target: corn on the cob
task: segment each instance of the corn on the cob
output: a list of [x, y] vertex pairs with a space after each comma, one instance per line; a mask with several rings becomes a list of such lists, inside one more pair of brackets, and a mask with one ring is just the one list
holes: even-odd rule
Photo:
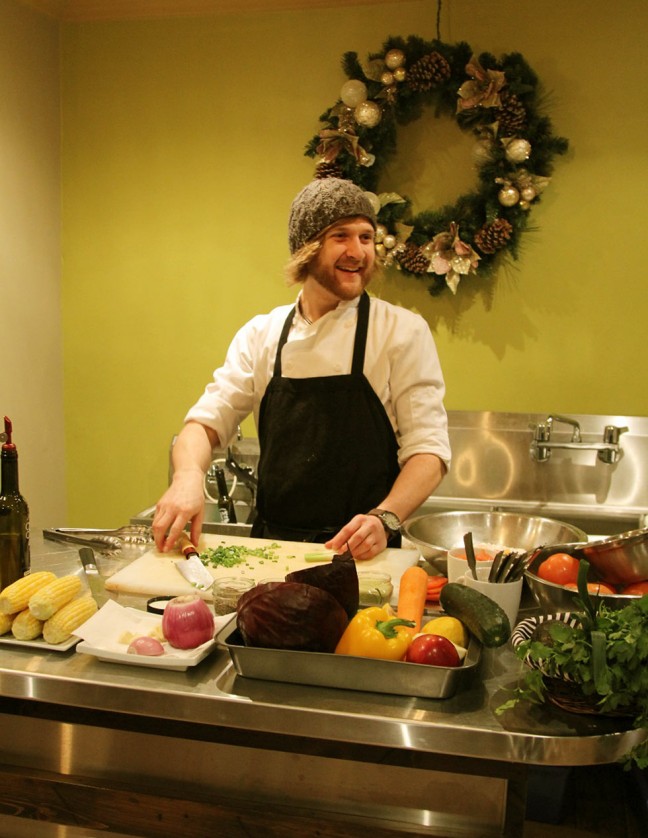
[[0, 635], [4, 635], [8, 633], [11, 629], [11, 627], [15, 617], [15, 615], [4, 614], [0, 614]]
[[44, 621], [50, 618], [53, 614], [79, 594], [82, 588], [81, 579], [75, 575], [67, 575], [54, 580], [31, 596], [28, 606], [32, 614], [38, 619]]
[[12, 626], [12, 633], [15, 638], [19, 640], [33, 640], [41, 635], [43, 627], [43, 622], [34, 617], [27, 607], [17, 615], [13, 621]]
[[71, 637], [72, 633], [98, 610], [97, 602], [90, 596], [85, 595], [67, 603], [43, 624], [43, 637], [47, 643], [55, 645], [65, 642]]
[[28, 605], [29, 600], [33, 594], [46, 585], [56, 579], [55, 574], [50, 571], [38, 571], [27, 575], [15, 581], [5, 588], [0, 593], [0, 613], [5, 614], [15, 614], [24, 610]]

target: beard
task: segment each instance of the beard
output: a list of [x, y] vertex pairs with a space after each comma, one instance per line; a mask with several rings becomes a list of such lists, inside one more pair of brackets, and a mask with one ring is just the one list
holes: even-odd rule
[[369, 266], [362, 264], [340, 264], [336, 266], [322, 265], [316, 256], [309, 267], [309, 275], [323, 288], [331, 293], [339, 299], [347, 301], [355, 299], [364, 291], [376, 272], [376, 262]]

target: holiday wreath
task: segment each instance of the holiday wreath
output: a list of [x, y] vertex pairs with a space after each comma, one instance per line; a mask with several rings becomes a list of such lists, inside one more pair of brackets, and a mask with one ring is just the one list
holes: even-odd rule
[[[318, 119], [324, 128], [306, 145], [306, 155], [317, 159], [316, 177], [347, 177], [368, 192], [378, 214], [376, 245], [378, 256], [386, 266], [392, 265], [410, 275], [430, 279], [429, 293], [438, 294], [447, 287], [455, 294], [461, 277], [471, 273], [490, 274], [505, 253], [517, 258], [521, 233], [527, 228], [530, 209], [549, 182], [554, 157], [567, 151], [568, 140], [553, 135], [551, 121], [540, 113], [538, 78], [519, 52], [505, 55], [499, 60], [487, 52], [475, 57], [467, 43], [448, 44], [414, 37], [389, 37], [378, 54], [371, 54], [363, 65], [354, 51], [343, 55], [343, 68], [349, 80], [342, 87], [339, 100]], [[397, 128], [418, 119], [427, 105], [433, 106], [435, 116], [452, 115], [461, 130], [475, 135], [473, 158], [477, 168], [478, 186], [474, 191], [460, 196], [454, 204], [412, 215], [410, 199], [395, 192], [376, 193], [383, 167], [397, 152]]]

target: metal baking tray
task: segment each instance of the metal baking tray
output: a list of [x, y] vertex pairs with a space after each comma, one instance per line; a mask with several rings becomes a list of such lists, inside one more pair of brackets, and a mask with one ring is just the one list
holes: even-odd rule
[[451, 697], [472, 678], [481, 658], [481, 645], [471, 637], [463, 665], [459, 667], [439, 667], [395, 661], [387, 661], [326, 653], [245, 647], [234, 617], [216, 635], [218, 645], [228, 650], [237, 673], [241, 676], [256, 679], [359, 691], [438, 699]]

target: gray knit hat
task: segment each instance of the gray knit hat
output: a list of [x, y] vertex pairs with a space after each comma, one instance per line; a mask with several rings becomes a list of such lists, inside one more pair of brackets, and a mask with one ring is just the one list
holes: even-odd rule
[[358, 216], [365, 216], [375, 228], [377, 221], [375, 211], [365, 192], [351, 181], [337, 178], [324, 178], [315, 180], [301, 190], [294, 200], [291, 207], [288, 230], [289, 247], [292, 254], [330, 225], [344, 218]]

